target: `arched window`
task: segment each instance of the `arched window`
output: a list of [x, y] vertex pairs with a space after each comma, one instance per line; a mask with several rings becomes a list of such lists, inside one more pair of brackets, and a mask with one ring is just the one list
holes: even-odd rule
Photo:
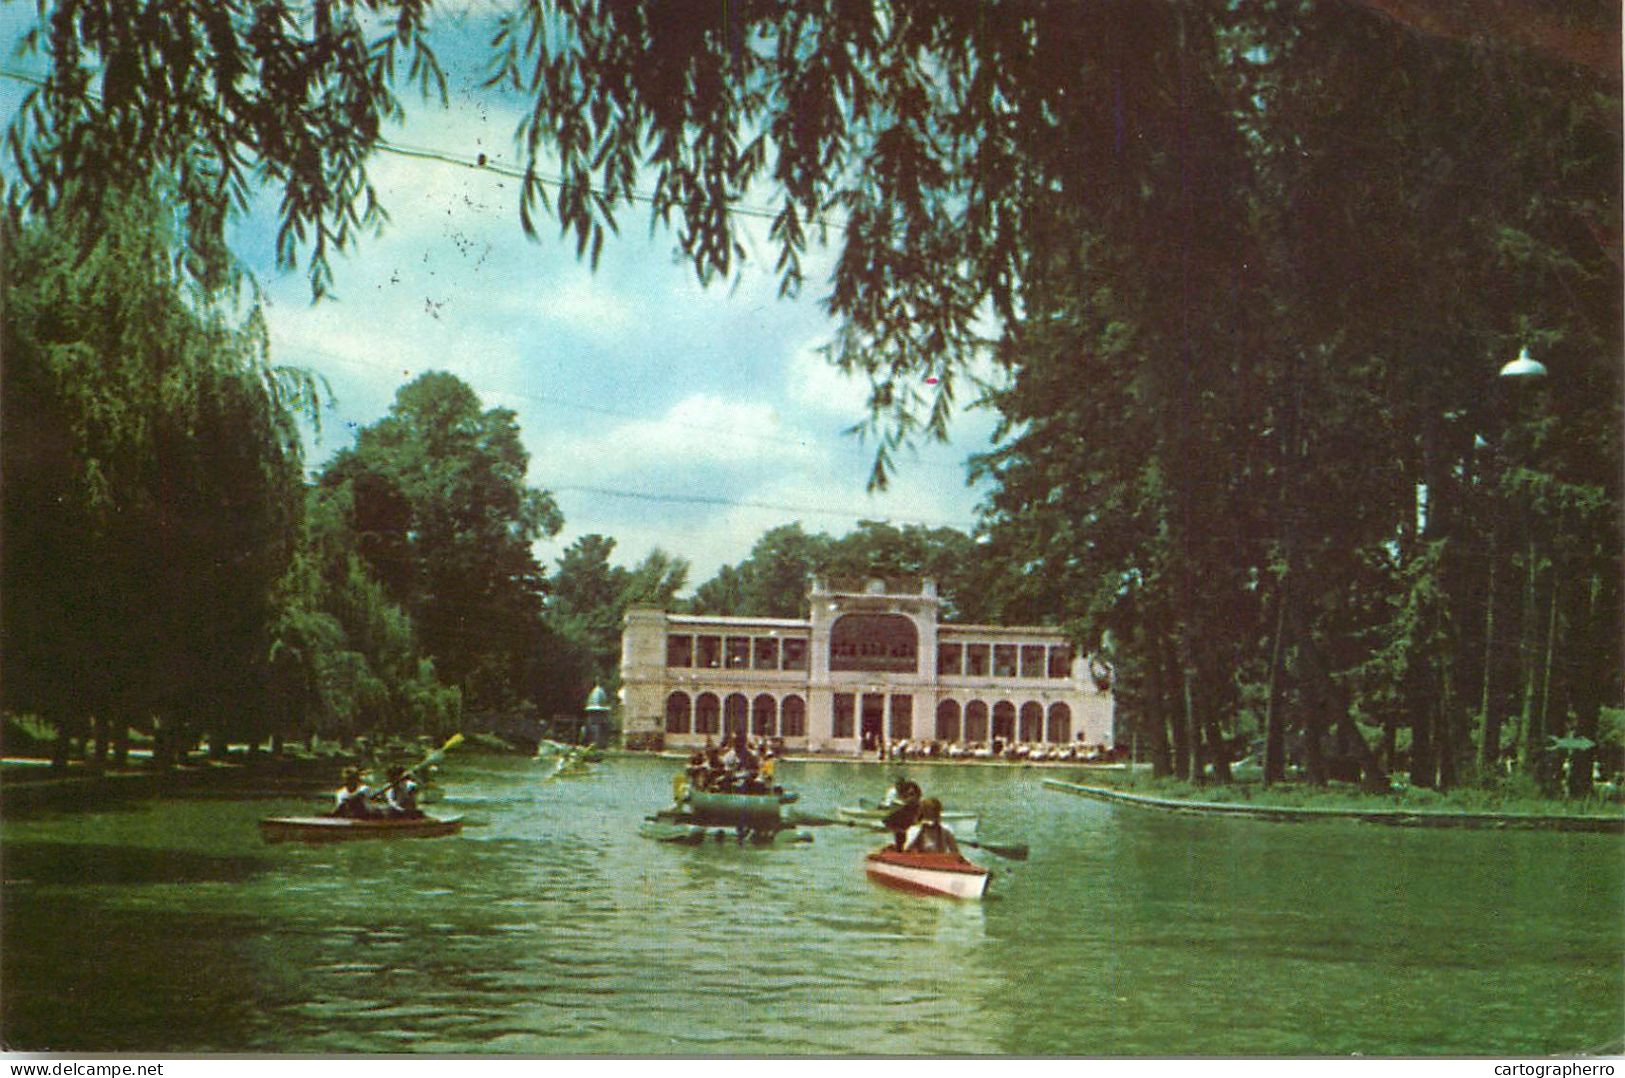
[[1071, 738], [1071, 720], [1070, 709], [1065, 702], [1056, 702], [1049, 708], [1048, 723], [1048, 741], [1059, 744], [1069, 742]]
[[752, 715], [751, 734], [760, 737], [771, 737], [777, 735], [776, 724], [777, 705], [773, 696], [764, 693], [757, 696], [752, 703]]
[[782, 719], [780, 732], [782, 737], [806, 737], [806, 708], [805, 701], [797, 695], [791, 695], [784, 699], [781, 706]]
[[949, 699], [940, 702], [937, 711], [935, 737], [941, 741], [958, 741], [960, 737], [960, 707], [957, 701]]
[[723, 725], [724, 737], [745, 732], [747, 719], [748, 705], [747, 698], [743, 694], [735, 693], [728, 696], [724, 704]]
[[1016, 710], [1014, 704], [1008, 701], [999, 701], [993, 708], [992, 734], [994, 738], [1008, 742], [1014, 739]]
[[699, 734], [714, 735], [719, 731], [720, 702], [715, 694], [707, 692], [700, 695], [695, 704], [694, 733]]
[[972, 742], [984, 742], [988, 740], [988, 709], [985, 702], [978, 700], [970, 703], [966, 706], [964, 715], [965, 723], [965, 740]]
[[900, 614], [878, 613], [846, 614], [836, 620], [831, 629], [829, 652], [829, 669], [833, 671], [859, 671], [918, 672], [918, 630], [912, 620]]
[[665, 713], [665, 729], [667, 734], [686, 734], [690, 732], [690, 699], [685, 692], [673, 692], [667, 697]]
[[1020, 711], [1020, 741], [1025, 742], [1034, 742], [1041, 741], [1043, 737], [1043, 710], [1042, 705], [1035, 701], [1028, 701], [1023, 704]]

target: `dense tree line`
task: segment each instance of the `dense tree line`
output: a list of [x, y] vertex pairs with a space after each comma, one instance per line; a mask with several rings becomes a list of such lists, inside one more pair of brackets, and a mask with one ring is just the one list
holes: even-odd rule
[[[188, 269], [183, 222], [160, 193], [126, 193], [102, 199], [94, 216], [9, 214], [3, 226], [8, 261], [4, 292], [3, 533], [2, 703], [7, 714], [36, 716], [56, 730], [56, 762], [65, 765], [71, 743], [87, 740], [91, 759], [124, 763], [133, 730], [149, 738], [161, 767], [205, 738], [217, 756], [233, 741], [279, 748], [284, 740], [449, 733], [468, 713], [574, 713], [595, 679], [607, 677], [604, 618], [568, 555], [556, 576], [557, 602], [531, 546], [563, 523], [549, 495], [526, 484], [528, 461], [511, 411], [482, 409], [473, 391], [450, 374], [430, 373], [401, 388], [389, 413], [306, 482], [298, 418], [319, 418], [319, 386], [305, 373], [273, 366], [259, 309], [230, 288], [207, 286]], [[660, 554], [625, 576], [626, 601], [670, 600], [687, 567]]]
[[8, 216], [5, 229], [3, 487], [4, 697], [7, 710], [36, 713], [59, 729], [59, 760], [70, 737], [94, 733], [98, 758], [126, 750], [132, 725], [150, 732], [161, 760], [206, 730], [217, 738], [264, 736], [276, 721], [267, 692], [275, 593], [298, 548], [303, 495], [296, 411], [314, 402], [309, 379], [271, 365], [258, 311], [196, 287], [177, 258], [182, 230], [160, 189], [107, 197], [96, 217], [56, 227]]
[[722, 567], [712, 578], [699, 586], [684, 608], [701, 614], [807, 618], [809, 589], [814, 578], [851, 581], [872, 577], [929, 577], [937, 583], [943, 619], [979, 623], [992, 615], [994, 601], [984, 586], [993, 569], [972, 537], [956, 529], [864, 521], [842, 537], [806, 532], [798, 522], [766, 530], [740, 564]]
[[[1007, 421], [1005, 442], [980, 463], [994, 485], [985, 525], [1005, 575], [977, 590], [998, 614], [1062, 619], [1115, 651], [1121, 706], [1158, 769], [1221, 780], [1244, 743], [1260, 736], [1270, 779], [1297, 757], [1315, 780], [1352, 773], [1378, 788], [1399, 768], [1417, 785], [1448, 786], [1515, 767], [1549, 790], [1586, 791], [1605, 720], [1620, 707], [1620, 70], [1614, 7], [1485, 4], [1366, 4], [1342, 0], [917, 2], [904, 5], [745, 0], [732, 4], [519, 4], [498, 11], [491, 77], [534, 102], [519, 136], [531, 164], [517, 210], [524, 230], [550, 211], [590, 257], [645, 185], [702, 279], [732, 274], [744, 254], [730, 205], [749, 188], [774, 188], [777, 267], [785, 291], [799, 289], [805, 245], [840, 230], [828, 309], [841, 320], [834, 360], [868, 377], [878, 485], [909, 438], [939, 434], [989, 348], [1010, 378], [989, 397]], [[297, 5], [189, 0], [61, 0], [36, 39], [54, 66], [12, 140], [33, 213], [88, 214], [103, 200], [82, 177], [157, 163], [174, 175], [183, 246], [205, 269], [254, 172], [283, 190], [282, 257], [307, 260], [319, 294], [330, 250], [350, 244], [376, 209], [364, 169], [380, 120], [396, 114], [395, 61], [431, 90], [438, 82], [422, 1]], [[787, 603], [771, 563], [801, 558], [789, 534], [700, 590], [710, 607]], [[1524, 347], [1550, 372], [1533, 386], [1495, 376]], [[449, 641], [456, 614], [440, 609], [430, 635]]]

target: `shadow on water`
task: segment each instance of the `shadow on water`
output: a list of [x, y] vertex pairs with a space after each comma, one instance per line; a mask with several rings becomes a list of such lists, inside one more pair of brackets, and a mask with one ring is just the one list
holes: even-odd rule
[[[6, 1050], [71, 1052], [152, 1051], [155, 1030], [163, 1030], [165, 1047], [172, 1051], [224, 1051], [254, 1040], [267, 1002], [267, 987], [255, 977], [246, 946], [266, 930], [263, 922], [251, 917], [211, 917], [154, 910], [120, 910], [55, 894], [45, 898], [22, 898], [8, 885], [4, 915], [5, 961], [0, 970], [0, 992], [7, 1002], [0, 1017], [0, 1041]], [[106, 1012], [99, 1021], [85, 1022], [87, 1004]], [[49, 947], [30, 946], [28, 940], [48, 940]]]
[[[930, 795], [981, 813], [987, 838], [1031, 844], [1026, 862], [982, 858], [996, 873], [986, 902], [961, 904], [900, 893], [868, 880], [863, 858], [883, 837], [833, 826], [795, 847], [672, 846], [638, 836], [640, 822], [670, 801], [671, 761], [617, 758], [580, 782], [542, 782], [534, 761], [472, 756], [457, 762], [442, 814], [477, 812], [483, 826], [425, 841], [261, 845], [257, 819], [309, 807], [304, 793], [275, 808], [256, 798], [169, 797], [77, 815], [5, 818], [1, 1037], [16, 1050], [209, 1052], [776, 1055], [1554, 1054], [1618, 1044], [1624, 897], [1617, 841], [1593, 835], [1406, 832], [1337, 825], [1306, 827], [1148, 815], [1041, 791], [1038, 775], [990, 768], [919, 770]], [[782, 775], [815, 816], [881, 794], [892, 770], [844, 764], [786, 764]]]
[[0, 874], [7, 885], [107, 885], [241, 882], [272, 867], [264, 856], [231, 855], [181, 850], [45, 841], [8, 842]]

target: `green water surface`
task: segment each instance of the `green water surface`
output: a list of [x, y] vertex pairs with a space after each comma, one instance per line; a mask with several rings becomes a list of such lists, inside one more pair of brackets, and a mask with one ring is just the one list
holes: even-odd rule
[[[673, 761], [613, 758], [585, 778], [542, 782], [543, 765], [517, 758], [466, 756], [447, 762], [441, 814], [462, 814], [473, 824], [460, 837], [318, 846], [261, 844], [258, 817], [314, 810], [314, 799], [175, 798], [8, 819], [0, 832], [0, 1036], [10, 1050], [161, 1053], [470, 1053], [552, 1055], [1012, 1054], [1017, 1055], [1529, 1055], [1619, 1051], [1625, 1022], [1625, 867], [1619, 835], [1394, 829], [1350, 822], [1290, 824], [1173, 815], [1097, 803], [1042, 788], [1038, 769], [916, 765], [909, 772], [950, 807], [981, 810], [983, 838], [1029, 842], [1028, 862], [979, 857], [998, 873], [985, 903], [959, 903], [892, 892], [867, 881], [861, 862], [875, 837], [842, 827], [819, 828], [814, 843], [786, 848], [676, 847], [636, 837], [638, 819], [669, 802]], [[892, 772], [868, 764], [786, 763], [779, 776], [817, 814], [881, 793]]]

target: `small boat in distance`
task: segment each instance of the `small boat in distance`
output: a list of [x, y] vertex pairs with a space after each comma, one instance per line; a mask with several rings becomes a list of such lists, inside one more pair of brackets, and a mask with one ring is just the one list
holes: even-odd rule
[[975, 900], [984, 896], [991, 874], [989, 870], [973, 863], [958, 853], [938, 852], [899, 851], [891, 847], [885, 847], [868, 855], [865, 864], [866, 875], [879, 884], [911, 893]]
[[314, 816], [310, 817], [276, 817], [260, 819], [259, 826], [263, 840], [269, 844], [289, 841], [312, 842], [327, 842], [382, 838], [435, 837], [456, 834], [463, 828], [462, 817], [433, 818], [357, 817]]

